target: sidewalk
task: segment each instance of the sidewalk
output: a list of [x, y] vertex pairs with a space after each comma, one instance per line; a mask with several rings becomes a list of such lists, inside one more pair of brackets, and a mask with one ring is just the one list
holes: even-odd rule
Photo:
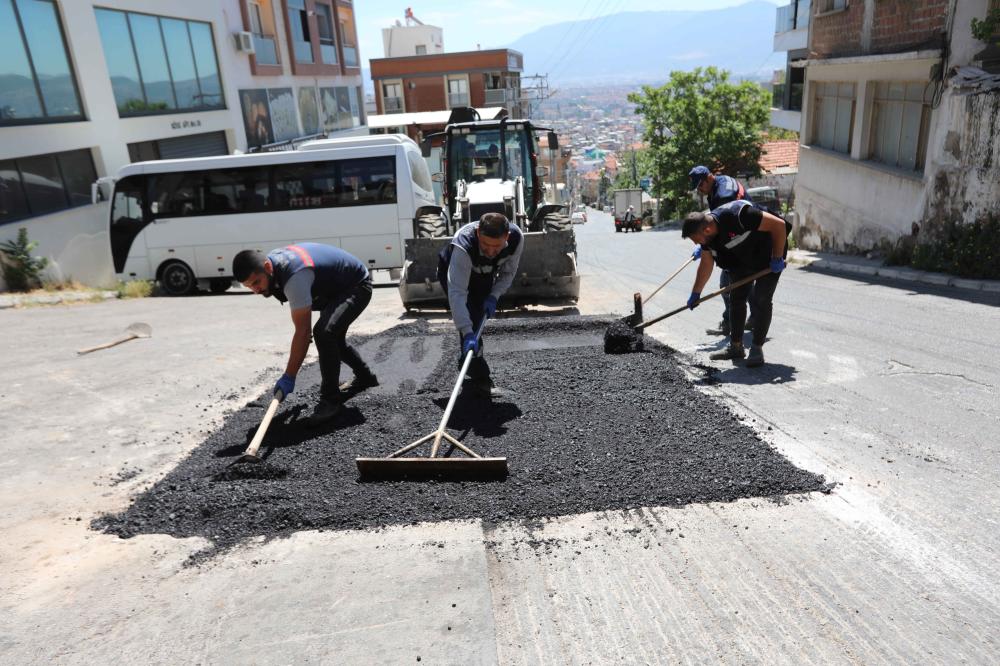
[[798, 250], [791, 250], [788, 255], [788, 263], [800, 265], [816, 270], [847, 274], [874, 276], [897, 280], [942, 286], [947, 286], [975, 291], [1000, 292], [1000, 280], [990, 280], [968, 279], [945, 274], [917, 270], [912, 268], [895, 266], [885, 266], [881, 259], [868, 259], [864, 257]]

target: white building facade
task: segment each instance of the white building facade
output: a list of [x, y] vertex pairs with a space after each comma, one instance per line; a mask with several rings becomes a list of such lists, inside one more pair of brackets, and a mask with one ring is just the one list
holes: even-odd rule
[[0, 179], [0, 241], [13, 239], [22, 226], [39, 245], [34, 254], [49, 258], [48, 279], [102, 286], [114, 283], [108, 237], [108, 204], [91, 204], [90, 185], [97, 177], [112, 176], [129, 162], [276, 148], [305, 136], [364, 132], [362, 84], [352, 3], [339, 0], [177, 0], [167, 3], [145, 0], [0, 0]]

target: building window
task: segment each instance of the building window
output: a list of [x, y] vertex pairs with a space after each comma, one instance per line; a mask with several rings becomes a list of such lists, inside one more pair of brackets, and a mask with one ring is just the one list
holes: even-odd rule
[[181, 111], [194, 111], [225, 108], [211, 24], [105, 9], [95, 9], [100, 35], [119, 114], [123, 117]]
[[91, 185], [97, 177], [90, 149], [72, 151], [0, 161], [0, 224], [42, 215], [91, 203]]
[[275, 65], [279, 63], [274, 33], [273, 14], [269, 3], [262, 7], [260, 2], [253, 1], [249, 2], [250, 25], [253, 39], [256, 63], [262, 65]]
[[328, 5], [316, 3], [315, 8], [320, 46], [321, 61], [325, 64], [337, 64], [338, 60], [336, 42], [333, 27], [333, 16], [331, 7]]
[[848, 0], [820, 0], [819, 12], [821, 13], [834, 11], [844, 9], [848, 6]]
[[0, 0], [0, 42], [3, 46], [0, 61], [0, 125], [9, 125], [50, 121], [69, 121], [84, 119], [74, 74], [70, 64], [56, 4], [48, 0]]
[[427, 49], [426, 45], [422, 44], [418, 44], [415, 48], [415, 55], [427, 55]]
[[343, 48], [344, 58], [344, 65], [348, 67], [358, 67], [359, 65], [355, 24], [352, 8], [340, 5], [337, 9], [340, 31], [340, 35]]
[[843, 153], [849, 154], [851, 150], [855, 104], [855, 84], [840, 82], [817, 82], [813, 115], [813, 145]]
[[296, 62], [305, 63], [314, 63], [307, 12], [304, 0], [286, 0], [289, 31], [291, 36], [294, 58]]
[[467, 79], [463, 76], [454, 78], [450, 77], [447, 80], [448, 104], [450, 108], [465, 106], [469, 106], [468, 83]]
[[399, 113], [405, 110], [403, 102], [402, 85], [399, 81], [391, 83], [383, 83], [382, 88], [383, 112], [387, 114], [392, 113]]
[[892, 166], [914, 171], [923, 171], [931, 110], [930, 95], [930, 85], [923, 83], [878, 82], [875, 87], [875, 94], [873, 98], [873, 120], [870, 150], [871, 159]]

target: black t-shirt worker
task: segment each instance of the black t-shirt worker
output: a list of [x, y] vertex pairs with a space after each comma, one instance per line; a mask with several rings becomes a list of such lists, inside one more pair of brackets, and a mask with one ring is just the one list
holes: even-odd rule
[[494, 389], [489, 367], [483, 354], [483, 340], [476, 341], [475, 332], [484, 318], [494, 316], [499, 298], [510, 288], [516, 275], [523, 248], [523, 236], [521, 230], [500, 213], [485, 213], [480, 220], [463, 226], [439, 255], [438, 277], [448, 298], [453, 320], [461, 340], [461, 360], [470, 349], [475, 352], [469, 368], [469, 379], [474, 390], [486, 396], [493, 395]]
[[772, 317], [772, 298], [785, 263], [784, 258], [787, 253], [787, 236], [792, 227], [782, 219], [753, 206], [750, 202], [738, 200], [723, 205], [708, 213], [695, 212], [686, 216], [682, 230], [682, 237], [691, 239], [703, 248], [696, 277], [688, 303], [691, 308], [695, 307], [716, 263], [722, 268], [731, 272], [732, 281], [736, 282], [769, 267], [772, 272], [732, 291], [729, 348], [710, 356], [713, 360], [744, 359], [743, 328], [746, 317], [746, 297], [752, 292], [753, 307], [755, 312], [752, 345], [747, 361], [748, 368], [764, 364], [762, 347], [766, 340]]
[[[343, 401], [343, 391], [354, 391], [378, 385], [376, 377], [354, 348], [346, 342], [347, 329], [367, 306], [372, 298], [372, 281], [367, 267], [358, 259], [340, 248], [316, 243], [299, 243], [273, 250], [265, 256], [258, 250], [243, 250], [233, 258], [233, 274], [235, 279], [256, 293], [289, 303], [294, 332], [285, 371], [274, 387], [286, 396], [293, 391], [297, 374], [304, 360], [310, 344], [310, 330], [317, 349], [322, 380], [319, 401], [308, 420], [311, 425], [318, 425], [331, 419], [340, 411]], [[342, 386], [339, 382], [341, 360], [354, 371], [354, 378]], [[312, 310], [320, 312], [316, 325], [312, 326]]]

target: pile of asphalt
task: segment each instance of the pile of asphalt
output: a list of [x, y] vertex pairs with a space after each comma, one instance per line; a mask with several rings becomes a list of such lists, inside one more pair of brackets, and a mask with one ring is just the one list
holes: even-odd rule
[[506, 456], [511, 474], [501, 482], [360, 482], [354, 457], [381, 457], [437, 428], [457, 371], [457, 338], [452, 329], [410, 324], [360, 342], [363, 356], [372, 361], [383, 386], [354, 396], [335, 422], [315, 430], [302, 424], [318, 394], [316, 366], [304, 368], [295, 391], [279, 409], [260, 451], [268, 465], [247, 475], [226, 466], [240, 455], [258, 426], [270, 396], [266, 394], [233, 415], [163, 479], [137, 497], [122, 514], [99, 517], [93, 526], [125, 538], [151, 533], [208, 538], [218, 550], [252, 537], [273, 538], [306, 529], [353, 529], [452, 519], [479, 518], [488, 523], [649, 506], [678, 505], [825, 490], [824, 478], [795, 467], [716, 400], [701, 393], [685, 377], [669, 349], [647, 339], [646, 352], [606, 356], [600, 342], [609, 322], [606, 318], [569, 317], [549, 319], [509, 319], [490, 323], [485, 336], [488, 361], [503, 395], [490, 400], [462, 394], [450, 421], [450, 431], [483, 456]]
[[643, 335], [621, 320], [618, 320], [611, 323], [605, 332], [604, 337], [604, 351], [611, 354], [628, 353], [644, 350]]

